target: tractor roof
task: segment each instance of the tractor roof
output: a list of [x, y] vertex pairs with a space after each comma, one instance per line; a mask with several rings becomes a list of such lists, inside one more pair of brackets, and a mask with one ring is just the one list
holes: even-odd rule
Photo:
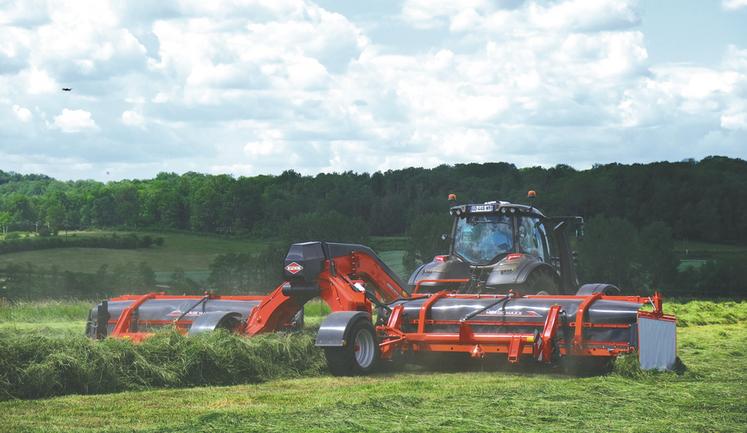
[[544, 218], [545, 216], [540, 210], [535, 207], [521, 204], [516, 204], [504, 201], [490, 201], [480, 204], [464, 204], [450, 207], [450, 213], [455, 216], [478, 214], [515, 213], [526, 214]]

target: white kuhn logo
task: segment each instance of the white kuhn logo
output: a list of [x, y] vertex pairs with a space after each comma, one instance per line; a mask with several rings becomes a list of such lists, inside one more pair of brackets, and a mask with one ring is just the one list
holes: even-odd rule
[[295, 262], [292, 262], [285, 267], [285, 270], [291, 274], [295, 275], [296, 274], [304, 269], [303, 266]]

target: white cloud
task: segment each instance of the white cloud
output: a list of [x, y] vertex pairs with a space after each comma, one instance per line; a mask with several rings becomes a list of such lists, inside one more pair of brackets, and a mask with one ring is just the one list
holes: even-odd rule
[[445, 0], [407, 0], [402, 8], [402, 19], [419, 28], [433, 28], [449, 26], [450, 30], [473, 32], [478, 29], [488, 30], [494, 33], [511, 34], [525, 34], [537, 31], [583, 31], [617, 30], [632, 27], [640, 22], [635, 0], [568, 0], [549, 3], [533, 1], [523, 2], [493, 2], [482, 0], [449, 1]]
[[446, 23], [446, 17], [459, 14], [465, 11], [473, 11], [477, 8], [481, 9], [489, 7], [490, 3], [484, 0], [467, 0], [458, 2], [451, 0], [406, 0], [402, 8], [402, 16], [404, 20], [419, 28], [433, 28]]
[[56, 81], [45, 71], [33, 67], [26, 72], [28, 93], [32, 95], [39, 94], [50, 93], [59, 90], [59, 87]]
[[30, 110], [24, 107], [20, 106], [16, 104], [12, 106], [12, 109], [16, 116], [20, 121], [25, 123], [30, 121], [32, 117], [32, 114]]
[[570, 0], [544, 7], [538, 3], [532, 3], [529, 7], [529, 21], [539, 28], [555, 30], [589, 31], [612, 30], [627, 28], [638, 23], [640, 19], [635, 9], [636, 1], [604, 0]]
[[727, 10], [735, 10], [747, 7], [747, 0], [722, 0], [722, 7]]
[[738, 112], [736, 113], [730, 113], [721, 115], [720, 120], [721, 127], [725, 129], [736, 130], [747, 130], [747, 112]]
[[73, 133], [97, 128], [95, 121], [91, 118], [91, 113], [87, 111], [78, 109], [69, 109], [65, 108], [59, 115], [55, 116], [53, 125], [57, 128], [66, 133]]
[[125, 110], [127, 111], [122, 112], [121, 119], [122, 123], [128, 126], [141, 127], [145, 125], [145, 120], [143, 116], [139, 113], [135, 111], [129, 110]]
[[[656, 64], [649, 55], [650, 41], [640, 24], [646, 18], [635, 0], [499, 0], [406, 0], [398, 10], [366, 9], [362, 19], [327, 10], [310, 0], [249, 0], [153, 2], [142, 4], [101, 0], [91, 1], [41, 0], [35, 3], [17, 2], [0, 9], [0, 109], [1, 151], [8, 170], [29, 155], [41, 155], [33, 169], [62, 155], [77, 161], [67, 176], [80, 176], [86, 167], [118, 167], [110, 172], [122, 177], [149, 176], [161, 170], [228, 172], [239, 174], [278, 173], [290, 167], [306, 173], [335, 170], [371, 170], [467, 161], [505, 160], [519, 164], [571, 163], [582, 166], [597, 162], [694, 157], [722, 151], [747, 158], [744, 123], [747, 103], [747, 41], [736, 39], [730, 47], [713, 47], [724, 54], [721, 64]], [[723, 7], [732, 9], [743, 2], [729, 1]]]

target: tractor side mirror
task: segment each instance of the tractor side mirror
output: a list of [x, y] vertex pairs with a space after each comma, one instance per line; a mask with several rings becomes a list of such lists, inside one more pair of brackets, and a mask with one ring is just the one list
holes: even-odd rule
[[576, 217], [576, 238], [579, 240], [583, 240], [584, 236], [584, 221], [582, 217]]
[[445, 233], [443, 233], [442, 235], [441, 233], [440, 239], [443, 241], [447, 241], [449, 239], [449, 235]]

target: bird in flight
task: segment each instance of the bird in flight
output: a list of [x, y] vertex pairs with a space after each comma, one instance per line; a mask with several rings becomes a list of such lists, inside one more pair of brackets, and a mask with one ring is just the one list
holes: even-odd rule
[[65, 87], [66, 88], [62, 88], [61, 90], [66, 92], [70, 92], [72, 89], [73, 88], [69, 88]]

